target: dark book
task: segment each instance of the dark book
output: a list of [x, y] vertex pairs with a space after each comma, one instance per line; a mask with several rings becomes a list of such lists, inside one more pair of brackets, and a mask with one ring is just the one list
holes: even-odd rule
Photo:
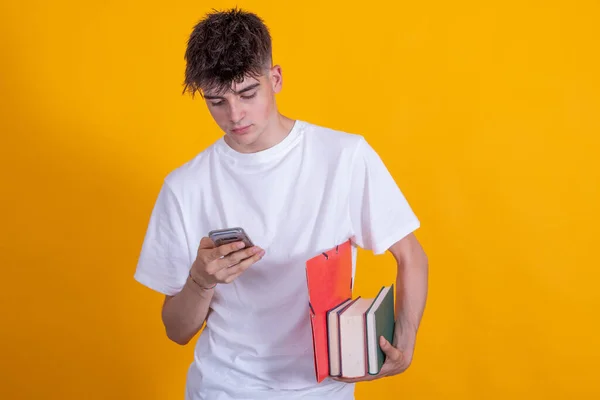
[[380, 344], [380, 337], [382, 336], [392, 344], [395, 326], [394, 297], [394, 284], [382, 288], [374, 300], [371, 306], [366, 313], [366, 325], [367, 369], [368, 373], [375, 376], [380, 370], [385, 360], [385, 354], [382, 350]]

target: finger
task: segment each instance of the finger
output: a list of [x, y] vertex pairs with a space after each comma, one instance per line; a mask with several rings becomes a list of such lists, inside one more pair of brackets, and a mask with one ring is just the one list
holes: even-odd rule
[[383, 377], [389, 375], [396, 367], [396, 363], [388, 358], [387, 358], [377, 375], [379, 377]]
[[357, 379], [355, 378], [350, 378], [336, 377], [331, 378], [336, 381], [347, 383], [353, 383], [357, 382]]
[[362, 377], [349, 378], [341, 377], [334, 377], [331, 379], [338, 381], [346, 383], [354, 383], [366, 381], [370, 381], [375, 379], [379, 376], [375, 375], [370, 375], [368, 374]]
[[222, 280], [226, 283], [230, 283], [234, 280], [252, 265], [261, 259], [265, 253], [263, 249], [260, 252], [242, 261], [233, 267], [229, 268], [222, 269], [219, 273], [223, 275]]
[[227, 274], [230, 275], [237, 274], [238, 272], [242, 272], [258, 261], [264, 256], [265, 252], [264, 250], [260, 250], [259, 252], [243, 260], [236, 265], [228, 269]]
[[223, 279], [222, 282], [228, 284], [232, 282], [245, 272], [245, 270], [248, 268], [244, 268], [240, 270], [233, 274], [226, 275]]
[[236, 251], [228, 255], [219, 262], [223, 264], [222, 267], [232, 267], [237, 264], [244, 260], [249, 258], [261, 252], [263, 250], [257, 246], [252, 247]]
[[200, 242], [199, 248], [202, 249], [210, 249], [215, 247], [215, 245], [213, 241], [209, 238], [207, 237], [203, 237]]
[[246, 245], [242, 242], [234, 242], [226, 244], [214, 248], [210, 254], [208, 262], [213, 261], [222, 258], [235, 251], [242, 249]]
[[402, 357], [402, 352], [393, 346], [392, 345], [385, 337], [381, 336], [380, 339], [380, 345], [383, 352], [385, 353], [386, 357], [386, 361], [397, 362], [401, 361]]

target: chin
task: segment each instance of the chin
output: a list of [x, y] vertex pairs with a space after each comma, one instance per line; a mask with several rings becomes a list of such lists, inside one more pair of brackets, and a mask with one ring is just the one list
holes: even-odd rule
[[229, 132], [229, 136], [234, 140], [237, 142], [242, 143], [251, 143], [255, 141], [261, 135], [258, 131], [255, 126], [250, 126], [248, 130], [244, 132], [236, 133], [238, 132]]
[[228, 133], [227, 135], [230, 139], [232, 141], [238, 145], [244, 148], [250, 148], [256, 143], [259, 138], [259, 135], [253, 132], [251, 133], [247, 133], [243, 135], [240, 135], [232, 133]]
[[254, 142], [257, 138], [257, 137], [258, 136], [253, 133], [246, 133], [242, 135], [233, 133], [229, 133], [228, 136], [233, 140], [238, 143], [250, 143]]

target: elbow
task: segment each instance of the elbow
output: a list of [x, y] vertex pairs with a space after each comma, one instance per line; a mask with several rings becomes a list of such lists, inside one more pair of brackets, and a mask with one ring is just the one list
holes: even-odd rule
[[174, 338], [170, 338], [170, 340], [177, 344], [181, 346], [184, 346], [188, 344], [190, 340], [183, 338], [185, 339], [178, 338], [180, 339]]
[[171, 341], [182, 346], [185, 346], [192, 339], [182, 334], [182, 331], [175, 322], [174, 318], [170, 316], [169, 309], [167, 306], [172, 298], [172, 296], [166, 296], [163, 305], [161, 313], [161, 317], [166, 336]]
[[163, 312], [162, 320], [166, 336], [171, 341], [182, 346], [188, 344], [191, 339], [190, 335], [185, 335], [179, 327], [175, 324], [171, 320], [167, 319], [165, 313]]
[[180, 328], [184, 328], [174, 324], [164, 323], [165, 331], [167, 338], [173, 342], [179, 345], [184, 346], [191, 342], [194, 337], [198, 334], [204, 325], [204, 322], [198, 329], [182, 329]]
[[180, 334], [180, 333], [168, 328], [169, 327], [165, 327], [165, 330], [167, 338], [173, 342], [179, 345], [184, 346], [188, 344], [190, 342], [191, 338]]

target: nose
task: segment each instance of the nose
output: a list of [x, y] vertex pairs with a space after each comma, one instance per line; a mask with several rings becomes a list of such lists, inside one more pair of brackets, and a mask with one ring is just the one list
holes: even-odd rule
[[245, 111], [243, 110], [243, 106], [234, 101], [230, 103], [229, 112], [229, 116], [231, 121], [234, 125], [241, 121], [244, 117], [245, 115]]

